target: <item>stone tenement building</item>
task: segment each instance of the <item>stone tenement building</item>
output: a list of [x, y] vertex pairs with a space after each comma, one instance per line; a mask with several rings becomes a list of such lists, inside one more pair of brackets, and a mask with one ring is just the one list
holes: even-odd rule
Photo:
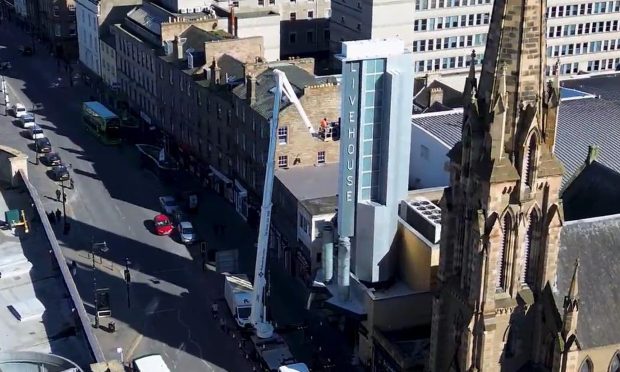
[[[564, 222], [562, 202], [559, 198], [563, 167], [554, 153], [559, 96], [558, 63], [552, 81], [545, 80], [546, 55], [546, 1], [522, 0], [497, 0], [494, 4], [481, 75], [478, 82], [472, 67], [466, 83], [462, 139], [450, 152], [450, 186], [445, 190], [442, 202], [442, 234], [438, 277], [440, 289], [433, 303], [430, 371], [618, 371], [620, 339], [617, 288], [615, 281], [619, 270], [617, 237], [620, 232], [618, 215], [594, 220]], [[579, 293], [579, 287], [588, 289]]]
[[[235, 143], [237, 147], [237, 157], [235, 161], [235, 169], [251, 190], [257, 195], [262, 194], [268, 141], [269, 118], [272, 114], [275, 81], [272, 69], [278, 69], [284, 72], [296, 92], [313, 128], [318, 132], [321, 120], [326, 118], [329, 123], [338, 122], [340, 114], [340, 89], [334, 78], [327, 77], [323, 78], [313, 76], [314, 67], [313, 59], [299, 59], [276, 63], [259, 63], [245, 65], [246, 78], [244, 83], [233, 90], [233, 127], [235, 131]], [[312, 135], [306, 127], [296, 108], [285, 99], [281, 106], [277, 137], [276, 166], [280, 168], [288, 168], [300, 166], [319, 166], [323, 164], [338, 162], [339, 154], [339, 144], [337, 136]]]

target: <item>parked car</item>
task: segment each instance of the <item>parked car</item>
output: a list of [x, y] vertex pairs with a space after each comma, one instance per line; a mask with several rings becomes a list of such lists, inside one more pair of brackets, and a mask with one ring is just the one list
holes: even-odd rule
[[60, 157], [58, 153], [53, 152], [49, 152], [44, 155], [41, 159], [44, 164], [48, 166], [55, 166], [63, 164]]
[[23, 45], [19, 47], [19, 49], [22, 55], [26, 56], [30, 56], [33, 55], [33, 51], [32, 47], [28, 46], [25, 46]]
[[35, 124], [29, 128], [29, 133], [30, 139], [35, 140], [40, 138], [44, 138], [45, 136], [42, 129], [37, 125]]
[[0, 70], [7, 70], [11, 68], [12, 68], [11, 62], [7, 61], [4, 61], [0, 62]]
[[180, 210], [180, 206], [178, 205], [176, 200], [174, 197], [170, 196], [160, 196], [159, 199], [160, 205], [164, 213], [170, 216], [173, 216], [176, 212]]
[[180, 237], [181, 242], [185, 244], [189, 244], [193, 243], [196, 239], [196, 235], [193, 228], [192, 223], [187, 221], [183, 221], [178, 224], [177, 229], [178, 232]]
[[155, 228], [154, 229], [156, 234], [159, 235], [169, 235], [174, 229], [174, 227], [169, 217], [163, 214], [159, 214], [155, 216], [153, 220]]
[[46, 137], [42, 137], [44, 138], [39, 138], [35, 140], [35, 149], [40, 153], [48, 153], [52, 151], [52, 146], [50, 140]]
[[25, 114], [20, 117], [18, 119], [21, 126], [26, 129], [31, 127], [35, 125], [35, 118], [34, 114], [27, 112]]
[[54, 166], [51, 171], [52, 178], [56, 181], [66, 181], [70, 179], [71, 178], [68, 169], [64, 164], [59, 164], [61, 165]]
[[15, 117], [19, 118], [27, 113], [26, 107], [22, 104], [21, 103], [17, 103], [13, 105], [11, 109]]

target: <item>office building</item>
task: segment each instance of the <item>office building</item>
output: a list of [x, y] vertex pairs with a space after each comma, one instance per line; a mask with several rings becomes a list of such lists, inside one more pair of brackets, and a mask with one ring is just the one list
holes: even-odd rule
[[[413, 2], [408, 0], [389, 1], [385, 0], [332, 0], [329, 28], [330, 50], [332, 55], [340, 54], [342, 42], [347, 41], [392, 38], [398, 38], [404, 41], [408, 49], [413, 44], [414, 36], [411, 21], [414, 13]], [[331, 69], [340, 70], [342, 64], [336, 58], [332, 58]]]
[[[331, 14], [331, 0], [302, 0], [298, 1], [280, 0], [243, 0], [239, 1], [214, 1], [214, 5], [218, 12], [227, 13], [233, 12], [239, 23], [238, 29], [241, 33], [244, 28], [249, 27], [247, 17], [257, 18], [255, 14], [268, 12], [279, 15], [279, 38], [280, 54], [278, 58], [283, 60], [292, 57], [313, 57], [318, 60], [327, 60], [330, 34], [329, 27], [329, 21]], [[270, 35], [264, 35], [266, 46], [274, 41]], [[267, 57], [269, 61], [276, 59]], [[262, 21], [255, 19], [254, 23]], [[240, 23], [246, 23], [245, 27]]]
[[[466, 73], [472, 49], [476, 51], [476, 61], [478, 65], [483, 58], [492, 7], [492, 0], [416, 0], [413, 24], [414, 35], [413, 44], [415, 69], [417, 76], [437, 70], [443, 73]], [[557, 58], [561, 60], [560, 75], [576, 74], [580, 72], [594, 72], [614, 70], [620, 65], [620, 30], [618, 25], [620, 13], [620, 1], [585, 1], [577, 3], [564, 0], [549, 0], [546, 10], [547, 55], [548, 59], [547, 74]]]

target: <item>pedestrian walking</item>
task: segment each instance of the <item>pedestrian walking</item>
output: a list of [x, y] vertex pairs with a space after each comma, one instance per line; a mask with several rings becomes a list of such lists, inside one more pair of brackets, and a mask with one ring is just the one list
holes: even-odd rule
[[50, 221], [51, 224], [55, 225], [56, 221], [56, 218], [54, 213], [53, 211], [49, 213], [48, 217]]
[[213, 302], [211, 306], [211, 310], [213, 318], [216, 318], [218, 314], [218, 304], [215, 302]]
[[62, 213], [58, 208], [55, 213], [56, 220], [60, 222], [62, 215]]
[[224, 319], [222, 316], [220, 319], [220, 326], [222, 331], [226, 333], [227, 333], [225, 320]]
[[77, 272], [77, 265], [76, 261], [72, 261], [70, 265], [71, 272], [73, 276], [76, 276]]
[[57, 189], [56, 192], [55, 191], [57, 201], [59, 201], [60, 203], [61, 199], [61, 190]]

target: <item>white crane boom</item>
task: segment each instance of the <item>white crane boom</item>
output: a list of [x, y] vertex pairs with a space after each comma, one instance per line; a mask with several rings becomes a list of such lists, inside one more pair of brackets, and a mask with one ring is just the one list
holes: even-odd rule
[[277, 139], [278, 120], [283, 93], [296, 108], [311, 134], [316, 133], [312, 125], [286, 76], [281, 70], [273, 69], [276, 82], [274, 93], [274, 102], [269, 131], [269, 144], [267, 156], [265, 177], [257, 246], [257, 251], [253, 291], [253, 297], [250, 321], [256, 331], [256, 335], [261, 338], [269, 338], [273, 333], [273, 326], [266, 320], [266, 309], [264, 301], [266, 282], [266, 267], [272, 204], [272, 196], [275, 167], [275, 154]]

